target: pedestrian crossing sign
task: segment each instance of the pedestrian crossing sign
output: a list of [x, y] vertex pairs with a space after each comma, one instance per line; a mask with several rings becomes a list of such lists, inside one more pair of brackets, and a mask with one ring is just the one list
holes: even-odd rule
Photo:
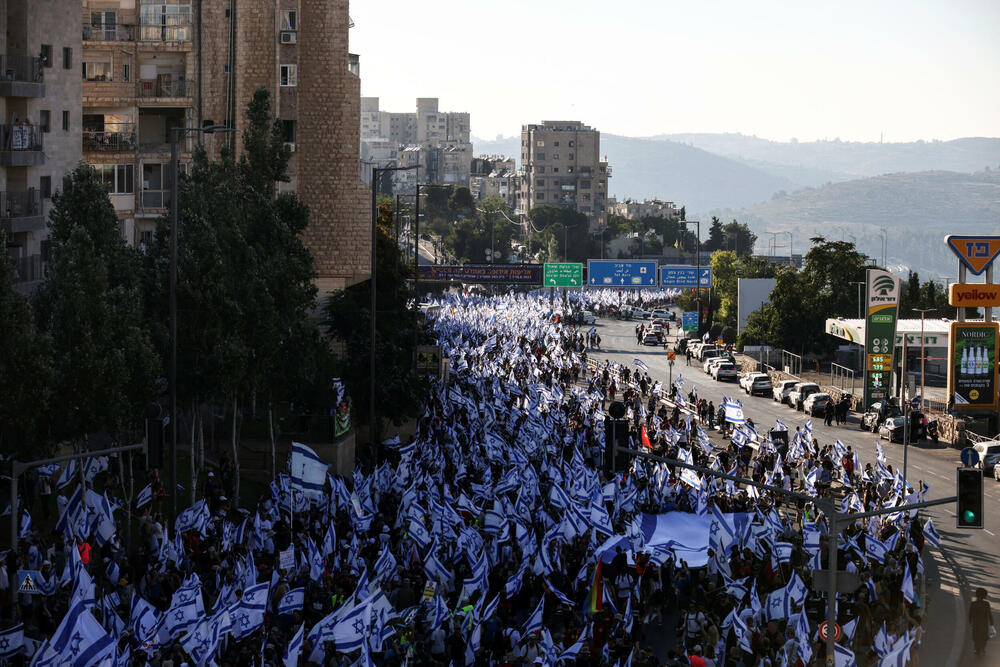
[[37, 585], [36, 582], [41, 579], [41, 573], [36, 570], [18, 570], [18, 593], [23, 594], [42, 594]]

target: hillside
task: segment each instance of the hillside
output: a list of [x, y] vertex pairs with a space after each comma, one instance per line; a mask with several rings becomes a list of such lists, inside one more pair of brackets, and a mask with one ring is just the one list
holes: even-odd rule
[[[711, 212], [720, 216], [748, 220], [760, 237], [757, 250], [765, 253], [771, 238], [769, 232], [793, 231], [797, 253], [806, 250], [808, 237], [822, 235], [828, 238], [855, 240], [861, 250], [875, 257], [882, 257], [881, 228], [885, 227], [888, 238], [887, 260], [890, 265], [953, 277], [956, 263], [941, 241], [947, 233], [1000, 233], [1000, 171], [993, 170], [967, 174], [944, 171], [889, 174], [873, 178], [859, 179], [786, 193], [780, 192], [768, 201], [736, 210], [720, 210]], [[787, 242], [787, 236], [777, 239], [779, 253], [788, 252], [779, 245]]]
[[777, 142], [740, 134], [665, 134], [654, 139], [683, 143], [760, 168], [766, 165], [804, 170], [798, 177], [794, 170], [781, 172], [783, 176], [797, 182], [806, 183], [813, 178], [812, 172], [827, 172], [831, 177], [827, 181], [835, 181], [853, 177], [874, 176], [889, 173], [941, 170], [971, 173], [1000, 165], [1000, 139], [975, 137], [946, 141], [894, 143], [824, 141], [810, 142]]
[[[609, 194], [619, 199], [657, 197], [684, 205], [689, 210], [704, 210], [710, 208], [736, 208], [767, 200], [775, 191], [797, 189], [802, 183], [693, 147], [674, 142], [601, 134], [601, 151], [607, 156], [613, 171], [609, 184]], [[520, 140], [516, 136], [496, 141], [473, 139], [476, 155], [496, 153], [520, 157]]]

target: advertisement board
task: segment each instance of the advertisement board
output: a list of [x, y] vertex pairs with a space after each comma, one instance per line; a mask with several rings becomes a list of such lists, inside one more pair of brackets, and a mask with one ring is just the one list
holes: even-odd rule
[[889, 396], [893, 368], [900, 284], [898, 279], [890, 273], [879, 269], [868, 269], [866, 280], [865, 348], [866, 358], [864, 380], [864, 406], [867, 407]]
[[494, 284], [512, 284], [541, 285], [543, 277], [543, 266], [539, 264], [466, 264], [462, 265], [419, 265], [419, 281], [437, 281]]
[[957, 411], [995, 410], [998, 404], [997, 387], [998, 324], [981, 322], [953, 322], [951, 328], [949, 355], [948, 391]]
[[682, 327], [683, 331], [697, 331], [699, 327], [698, 314], [696, 311], [682, 312]]

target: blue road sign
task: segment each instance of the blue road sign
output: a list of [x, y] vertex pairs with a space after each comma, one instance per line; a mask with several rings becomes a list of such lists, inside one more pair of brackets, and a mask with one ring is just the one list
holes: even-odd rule
[[41, 590], [37, 587], [37, 583], [42, 577], [40, 571], [34, 570], [18, 570], [18, 592], [21, 594], [42, 594]]
[[600, 260], [588, 260], [588, 285], [594, 287], [640, 288], [645, 287], [655, 287], [657, 283], [657, 261], [622, 261]]
[[978, 464], [980, 457], [977, 451], [971, 447], [966, 447], [961, 452], [961, 460], [964, 466], [969, 467], [973, 467]]
[[698, 274], [701, 276], [700, 287], [707, 288], [712, 287], [712, 267], [700, 267], [688, 265], [666, 265], [660, 267], [660, 287], [691, 288], [698, 287]]
[[685, 331], [697, 331], [699, 326], [698, 319], [698, 311], [682, 312], [682, 329]]

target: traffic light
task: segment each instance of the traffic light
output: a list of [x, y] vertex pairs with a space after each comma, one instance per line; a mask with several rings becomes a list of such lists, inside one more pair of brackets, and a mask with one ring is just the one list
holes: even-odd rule
[[958, 468], [957, 493], [957, 528], [984, 529], [984, 521], [983, 512], [984, 508], [983, 471], [977, 468]]

